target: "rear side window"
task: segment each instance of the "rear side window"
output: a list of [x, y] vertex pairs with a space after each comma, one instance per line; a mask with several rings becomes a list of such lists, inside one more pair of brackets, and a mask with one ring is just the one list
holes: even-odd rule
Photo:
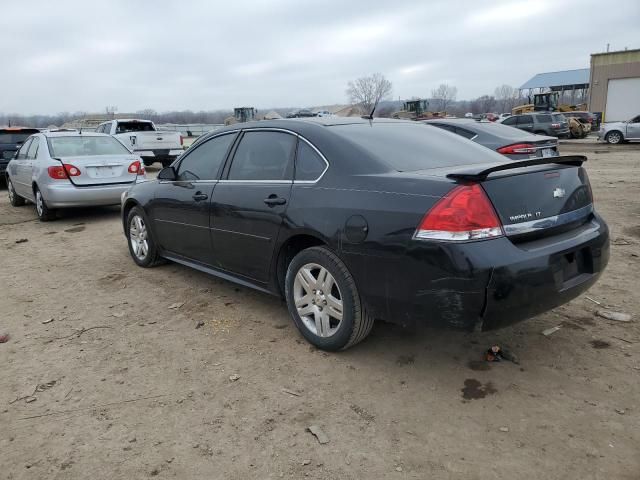
[[518, 119], [517, 123], [520, 125], [525, 124], [529, 124], [533, 123], [533, 119], [531, 115], [523, 115], [516, 118]]
[[315, 181], [321, 176], [327, 166], [325, 162], [311, 146], [306, 142], [302, 140], [299, 140], [297, 149], [295, 169], [295, 181]]
[[27, 153], [27, 158], [30, 159], [35, 159], [37, 156], [39, 145], [39, 139], [35, 136], [32, 140], [31, 144]]
[[292, 156], [296, 138], [292, 135], [283, 132], [265, 131], [249, 131], [244, 134], [236, 151], [228, 175], [228, 180], [270, 180], [275, 181], [292, 179]]
[[154, 131], [153, 124], [150, 122], [117, 122], [116, 133], [136, 132], [143, 131]]
[[547, 115], [541, 114], [543, 115], [537, 115], [537, 119], [538, 123], [550, 123], [551, 121], [551, 115]]
[[517, 117], [513, 116], [505, 119], [502, 123], [504, 125], [515, 125], [517, 122]]
[[213, 180], [217, 179], [219, 170], [227, 155], [227, 153], [236, 136], [235, 134], [228, 134], [215, 137], [194, 148], [194, 150], [190, 151], [179, 164], [177, 181]]
[[562, 114], [553, 114], [552, 117], [554, 122], [562, 122], [566, 121], [566, 117]]

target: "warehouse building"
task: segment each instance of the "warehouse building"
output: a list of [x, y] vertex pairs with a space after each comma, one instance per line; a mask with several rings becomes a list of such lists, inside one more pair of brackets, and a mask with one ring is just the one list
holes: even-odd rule
[[640, 113], [640, 49], [591, 54], [589, 109], [593, 112], [602, 112], [602, 119], [607, 122], [628, 120]]

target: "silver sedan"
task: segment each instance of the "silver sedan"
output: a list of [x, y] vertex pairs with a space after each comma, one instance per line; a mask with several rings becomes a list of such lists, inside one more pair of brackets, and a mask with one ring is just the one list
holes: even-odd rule
[[141, 158], [130, 151], [121, 143], [109, 135], [71, 131], [44, 131], [28, 138], [7, 166], [6, 179], [10, 201], [13, 206], [23, 206], [27, 200], [35, 204], [38, 217], [43, 221], [53, 220], [56, 216], [56, 209], [70, 207], [113, 205], [119, 204], [122, 193], [139, 180], [146, 176]]

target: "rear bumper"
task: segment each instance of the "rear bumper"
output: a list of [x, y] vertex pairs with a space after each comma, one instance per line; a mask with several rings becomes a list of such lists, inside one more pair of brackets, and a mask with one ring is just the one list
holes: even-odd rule
[[348, 265], [354, 276], [367, 307], [375, 317], [408, 326], [423, 325], [470, 330], [478, 329], [487, 330], [503, 327], [527, 319], [563, 304], [581, 294], [595, 283], [607, 265], [609, 257], [609, 232], [606, 223], [595, 214], [590, 221], [578, 229], [539, 240], [518, 244], [505, 237], [490, 240], [457, 244], [432, 242], [414, 242], [403, 257], [389, 258], [348, 258]]
[[181, 149], [157, 149], [155, 150], [136, 150], [133, 152], [143, 158], [165, 158], [163, 159], [171, 158], [175, 158], [180, 155], [185, 151]]
[[120, 204], [121, 196], [123, 192], [128, 190], [134, 183], [112, 185], [81, 187], [77, 187], [67, 182], [57, 184], [47, 185], [41, 187], [41, 191], [48, 207], [53, 208], [78, 207], [87, 206], [100, 206]]

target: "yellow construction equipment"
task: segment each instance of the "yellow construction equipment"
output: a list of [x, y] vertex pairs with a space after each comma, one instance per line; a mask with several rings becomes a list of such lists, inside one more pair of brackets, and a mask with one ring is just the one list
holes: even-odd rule
[[[559, 97], [559, 92], [548, 92], [546, 93], [534, 94], [533, 99], [533, 103], [517, 106], [512, 109], [512, 115], [520, 115], [525, 113], [538, 112], [567, 112], [584, 110], [588, 109], [586, 104], [571, 105], [558, 103]], [[591, 130], [591, 125], [587, 122], [575, 117], [567, 117], [571, 138], [583, 138], [587, 136]]]
[[436, 118], [446, 118], [447, 113], [443, 111], [437, 112], [428, 111], [429, 105], [428, 100], [415, 99], [415, 100], [404, 101], [402, 110], [393, 113], [391, 117], [397, 119], [420, 120], [424, 120]]

